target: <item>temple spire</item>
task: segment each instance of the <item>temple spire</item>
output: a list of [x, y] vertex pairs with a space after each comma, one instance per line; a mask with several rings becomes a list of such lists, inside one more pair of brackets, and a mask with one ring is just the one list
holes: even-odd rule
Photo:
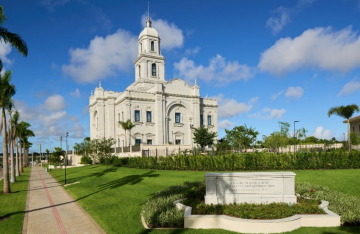
[[148, 17], [146, 22], [146, 26], [149, 27], [151, 27], [151, 23], [149, 11], [149, 0], [148, 3]]

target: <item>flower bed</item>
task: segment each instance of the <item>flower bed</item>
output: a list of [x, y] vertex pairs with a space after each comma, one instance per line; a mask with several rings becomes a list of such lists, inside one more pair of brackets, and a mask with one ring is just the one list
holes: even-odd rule
[[186, 199], [181, 203], [185, 205], [192, 207], [192, 214], [203, 214], [220, 215], [222, 214], [230, 216], [235, 217], [246, 219], [279, 219], [288, 217], [292, 216], [296, 214], [325, 214], [324, 210], [319, 208], [318, 206], [321, 202], [320, 200], [306, 199], [298, 197], [297, 204], [289, 205], [286, 203], [255, 204], [241, 203], [243, 204], [231, 204], [225, 205], [219, 204], [215, 205], [211, 204], [204, 204], [205, 188], [205, 184], [199, 184], [198, 187], [194, 187], [189, 190], [186, 194]]

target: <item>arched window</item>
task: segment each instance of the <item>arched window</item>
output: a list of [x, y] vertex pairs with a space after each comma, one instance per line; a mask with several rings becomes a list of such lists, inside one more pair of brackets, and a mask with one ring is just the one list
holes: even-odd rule
[[154, 62], [152, 65], [152, 76], [156, 76], [156, 65]]
[[151, 51], [154, 51], [154, 41], [152, 41], [151, 44]]
[[138, 70], [139, 76], [140, 79], [141, 75], [141, 67], [140, 64], [138, 69], [140, 70]]

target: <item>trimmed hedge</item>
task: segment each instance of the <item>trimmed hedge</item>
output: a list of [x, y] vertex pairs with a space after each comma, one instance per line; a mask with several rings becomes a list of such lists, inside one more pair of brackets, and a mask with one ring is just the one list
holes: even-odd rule
[[196, 156], [192, 155], [177, 155], [165, 157], [120, 157], [112, 156], [109, 161], [111, 165], [133, 168], [165, 170], [187, 170], [210, 171], [243, 171], [286, 170], [319, 169], [341, 169], [360, 168], [360, 151], [353, 150], [349, 153], [344, 150], [336, 150], [327, 152], [306, 152], [288, 153], [274, 154], [259, 152], [244, 154], [233, 154], [213, 156], [201, 155]]
[[162, 191], [155, 193], [152, 197], [148, 202], [144, 204], [142, 211], [142, 215], [146, 223], [150, 227], [183, 227], [184, 221], [184, 211], [176, 208], [173, 203], [174, 202], [185, 197], [187, 191], [193, 187], [198, 187], [201, 183], [203, 187], [205, 182], [186, 182], [182, 185], [172, 186]]

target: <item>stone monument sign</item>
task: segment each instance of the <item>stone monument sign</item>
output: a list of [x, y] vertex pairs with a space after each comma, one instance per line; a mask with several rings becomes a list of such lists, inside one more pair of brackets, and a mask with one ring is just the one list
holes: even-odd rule
[[275, 202], [296, 203], [295, 189], [294, 182], [296, 173], [290, 172], [252, 172], [246, 173], [205, 173], [206, 183], [206, 187], [205, 204], [214, 204], [245, 203], [265, 204]]

